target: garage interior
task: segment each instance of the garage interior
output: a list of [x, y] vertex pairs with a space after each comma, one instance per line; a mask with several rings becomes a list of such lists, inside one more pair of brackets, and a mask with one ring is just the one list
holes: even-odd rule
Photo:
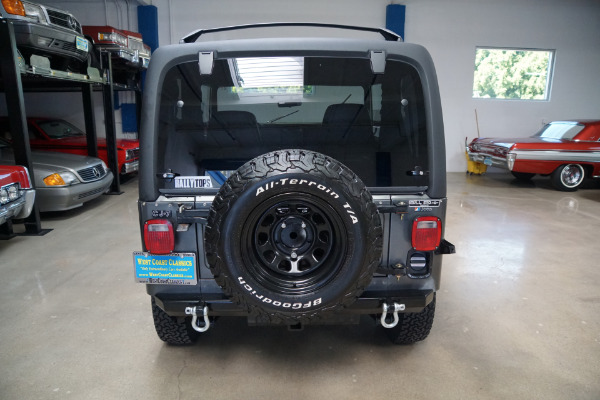
[[[448, 203], [445, 237], [456, 246], [456, 254], [446, 256], [433, 331], [426, 340], [411, 346], [390, 345], [381, 328], [366, 318], [359, 326], [309, 326], [297, 333], [281, 328], [248, 327], [243, 319], [221, 319], [192, 347], [173, 347], [160, 342], [154, 331], [149, 299], [144, 286], [133, 282], [132, 252], [141, 250], [136, 176], [120, 182], [121, 195], [103, 196], [74, 210], [41, 214], [41, 228], [51, 231], [41, 236], [20, 235], [0, 242], [0, 270], [5, 278], [1, 297], [0, 356], [0, 399], [132, 399], [329, 398], [494, 399], [516, 398], [547, 399], [600, 399], [600, 307], [598, 257], [600, 182], [592, 179], [576, 192], [555, 191], [546, 177], [536, 177], [529, 183], [518, 182], [506, 171], [491, 168], [486, 175], [466, 175], [465, 137], [528, 137], [549, 121], [576, 118], [598, 119], [600, 104], [600, 2], [588, 0], [538, 2], [534, 0], [473, 1], [409, 0], [395, 3], [406, 6], [404, 41], [425, 45], [434, 59], [439, 80], [445, 124], [448, 180]], [[387, 1], [280, 2], [261, 0], [249, 5], [242, 0], [208, 1], [177, 0], [76, 2], [47, 0], [43, 3], [70, 10], [83, 24], [115, 26], [137, 30], [137, 5], [157, 7], [159, 45], [173, 44], [194, 29], [260, 22], [299, 21], [385, 27]], [[472, 98], [475, 49], [479, 47], [553, 50], [555, 56], [549, 99], [540, 102]], [[25, 92], [26, 115], [58, 117], [86, 127], [80, 92]], [[102, 92], [93, 92], [98, 137], [106, 132]], [[132, 138], [136, 134], [124, 131], [120, 109], [113, 111], [117, 137]], [[119, 103], [135, 103], [135, 93], [124, 91], [115, 96]], [[6, 115], [8, 99], [0, 95], [0, 115]], [[24, 227], [15, 223], [15, 233], [23, 233]]]

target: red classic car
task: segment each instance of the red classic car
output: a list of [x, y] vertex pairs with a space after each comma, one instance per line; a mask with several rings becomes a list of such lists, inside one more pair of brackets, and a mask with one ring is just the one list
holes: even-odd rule
[[[68, 122], [60, 119], [46, 118], [39, 118], [29, 117], [27, 121], [30, 139], [30, 145], [32, 149], [51, 151], [82, 155], [88, 155], [86, 134]], [[117, 139], [117, 158], [119, 173], [126, 174], [134, 172], [138, 170], [139, 166], [138, 156], [139, 152], [139, 141], [128, 139]], [[106, 139], [99, 138], [98, 141], [98, 157], [108, 164]], [[7, 118], [0, 118], [0, 133], [6, 137], [10, 135], [10, 132]]]
[[112, 53], [114, 59], [123, 61], [128, 65], [140, 68], [147, 68], [150, 57], [150, 48], [143, 43], [143, 39], [140, 33], [125, 30], [121, 30], [110, 26], [82, 26], [83, 33], [94, 43], [95, 49], [104, 50]]
[[32, 187], [28, 171], [25, 167], [12, 165], [0, 165], [0, 225], [6, 223], [9, 219], [16, 218], [26, 218], [31, 213], [35, 198], [35, 191]]
[[530, 179], [537, 174], [546, 176], [550, 175], [553, 186], [557, 189], [563, 191], [575, 191], [582, 183], [586, 177], [600, 178], [600, 120], [579, 120], [577, 121], [555, 121], [546, 125], [532, 137], [507, 139], [503, 138], [479, 138], [472, 141], [467, 148], [469, 160], [510, 170], [515, 177], [523, 180]]

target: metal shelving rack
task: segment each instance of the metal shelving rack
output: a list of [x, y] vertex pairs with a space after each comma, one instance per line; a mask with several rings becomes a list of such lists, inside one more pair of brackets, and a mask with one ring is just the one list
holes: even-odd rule
[[[108, 194], [121, 194], [119, 174], [117, 159], [116, 132], [114, 113], [114, 90], [133, 90], [136, 94], [136, 105], [138, 112], [138, 128], [141, 102], [141, 91], [137, 81], [132, 85], [114, 83], [111, 54], [107, 52], [101, 52], [101, 73], [94, 73], [92, 69], [87, 75], [53, 70], [44, 66], [27, 66], [18, 53], [12, 23], [6, 20], [0, 20], [0, 70], [1, 84], [0, 89], [5, 93], [9, 122], [13, 139], [13, 147], [16, 164], [26, 166], [33, 181], [33, 173], [27, 129], [26, 114], [23, 92], [54, 92], [81, 91], [87, 139], [87, 149], [90, 156], [98, 156], [97, 137], [92, 92], [102, 90], [108, 160], [108, 167], [113, 171], [114, 179]], [[41, 228], [39, 209], [36, 203], [30, 216], [23, 221], [25, 228], [25, 235], [43, 235], [51, 230]], [[8, 221], [0, 227], [0, 238], [9, 238], [14, 236], [12, 222]], [[139, 80], [139, 71], [135, 76]]]

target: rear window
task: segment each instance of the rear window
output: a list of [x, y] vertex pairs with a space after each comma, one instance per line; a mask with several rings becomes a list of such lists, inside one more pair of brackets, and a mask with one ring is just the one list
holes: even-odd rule
[[535, 136], [545, 138], [562, 139], [569, 140], [574, 138], [577, 134], [583, 130], [584, 126], [582, 125], [570, 123], [551, 123], [544, 126]]
[[[373, 74], [369, 59], [358, 58], [294, 56], [295, 57], [231, 58], [215, 60], [211, 74], [201, 76], [197, 62], [183, 63], [172, 67], [167, 73], [162, 84], [158, 125], [158, 171], [169, 171], [187, 177], [205, 177], [203, 182], [210, 180], [212, 188], [217, 187], [235, 170], [248, 160], [270, 151], [292, 148], [305, 149], [320, 152], [336, 159], [348, 166], [370, 187], [413, 186], [427, 186], [428, 176], [414, 171], [428, 171], [428, 151], [425, 103], [419, 74], [410, 64], [395, 60], [387, 60], [384, 74]], [[172, 181], [164, 180], [159, 183], [161, 190], [174, 187]]]

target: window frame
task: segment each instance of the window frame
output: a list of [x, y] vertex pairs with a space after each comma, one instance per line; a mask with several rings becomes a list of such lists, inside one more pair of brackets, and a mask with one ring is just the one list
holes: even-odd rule
[[[553, 81], [556, 56], [556, 49], [532, 48], [513, 47], [491, 46], [476, 46], [475, 49], [473, 67], [472, 92], [472, 99], [483, 100], [517, 101], [547, 102], [551, 100], [551, 94]], [[499, 97], [490, 97], [476, 96], [475, 93], [476, 63], [478, 50], [507, 51], [538, 52], [545, 52], [549, 53], [549, 57], [546, 78], [546, 83], [544, 91], [544, 98], [537, 99], [535, 98], [521, 98]]]

